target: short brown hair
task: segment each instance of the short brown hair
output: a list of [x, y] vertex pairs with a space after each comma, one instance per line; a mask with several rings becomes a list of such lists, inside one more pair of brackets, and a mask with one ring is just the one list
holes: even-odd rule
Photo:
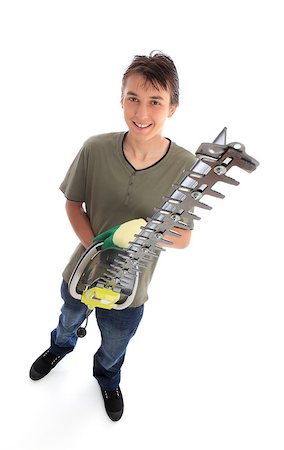
[[142, 75], [145, 79], [146, 82], [150, 82], [157, 90], [160, 87], [170, 92], [171, 105], [178, 105], [179, 101], [179, 80], [177, 71], [173, 60], [165, 54], [159, 51], [152, 51], [149, 56], [144, 56], [136, 55], [124, 73], [122, 80], [122, 98], [127, 78], [134, 73]]

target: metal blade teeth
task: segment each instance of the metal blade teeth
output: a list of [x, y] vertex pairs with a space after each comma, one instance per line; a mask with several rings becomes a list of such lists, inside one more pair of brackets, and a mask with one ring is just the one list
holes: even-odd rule
[[237, 166], [249, 172], [253, 171], [258, 165], [257, 161], [245, 153], [245, 148], [242, 144], [235, 142], [230, 144], [204, 143], [198, 148], [196, 155], [198, 159], [190, 169], [184, 170], [177, 183], [173, 184], [171, 192], [166, 196], [162, 198], [164, 202], [159, 208], [155, 208], [152, 218], [147, 217], [147, 223], [133, 239], [126, 250], [126, 254], [119, 254], [105, 274], [100, 278], [100, 282], [110, 283], [115, 277], [116, 288], [123, 287], [139, 273], [143, 272], [147, 268], [149, 263], [159, 256], [164, 249], [159, 243], [173, 244], [171, 240], [166, 239], [165, 235], [177, 237], [182, 235], [172, 229], [176, 227], [187, 230], [192, 229], [185, 221], [200, 220], [201, 218], [192, 212], [195, 207], [211, 211], [211, 206], [199, 201], [205, 195], [222, 199], [226, 196], [212, 188], [218, 181], [237, 186], [239, 182], [225, 174], [233, 166]]

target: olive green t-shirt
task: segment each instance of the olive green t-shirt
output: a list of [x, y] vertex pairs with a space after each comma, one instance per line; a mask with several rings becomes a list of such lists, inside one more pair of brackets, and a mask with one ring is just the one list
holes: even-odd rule
[[[117, 225], [133, 219], [152, 217], [155, 207], [160, 207], [164, 202], [161, 197], [169, 194], [171, 187], [178, 179], [184, 169], [190, 169], [196, 161], [196, 157], [190, 152], [170, 141], [167, 153], [155, 164], [145, 169], [137, 170], [128, 162], [123, 153], [123, 142], [126, 132], [116, 132], [94, 136], [88, 139], [84, 144], [71, 165], [60, 187], [66, 198], [72, 201], [84, 202], [86, 211], [95, 236]], [[148, 299], [147, 289], [152, 277], [157, 262], [156, 258], [140, 275], [137, 292], [131, 307], [138, 307]], [[81, 242], [75, 250], [63, 273], [64, 280], [68, 282], [76, 264], [85, 250]]]

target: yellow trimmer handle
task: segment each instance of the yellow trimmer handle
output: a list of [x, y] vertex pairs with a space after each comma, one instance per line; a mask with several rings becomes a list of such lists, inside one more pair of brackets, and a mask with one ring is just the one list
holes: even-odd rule
[[120, 299], [120, 294], [111, 290], [112, 289], [106, 288], [94, 287], [85, 290], [82, 294], [81, 298], [81, 302], [85, 304], [91, 311], [96, 307], [107, 309], [112, 309], [113, 305]]

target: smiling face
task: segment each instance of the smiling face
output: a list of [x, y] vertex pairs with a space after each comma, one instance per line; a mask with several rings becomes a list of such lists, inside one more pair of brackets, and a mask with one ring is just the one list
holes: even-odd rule
[[162, 137], [162, 132], [166, 119], [172, 116], [175, 111], [177, 106], [171, 104], [171, 97], [169, 92], [161, 87], [154, 87], [151, 83], [146, 81], [142, 75], [136, 73], [129, 75], [126, 81], [121, 101], [124, 112], [124, 117], [129, 130], [129, 134], [137, 139], [146, 141], [158, 137]]

